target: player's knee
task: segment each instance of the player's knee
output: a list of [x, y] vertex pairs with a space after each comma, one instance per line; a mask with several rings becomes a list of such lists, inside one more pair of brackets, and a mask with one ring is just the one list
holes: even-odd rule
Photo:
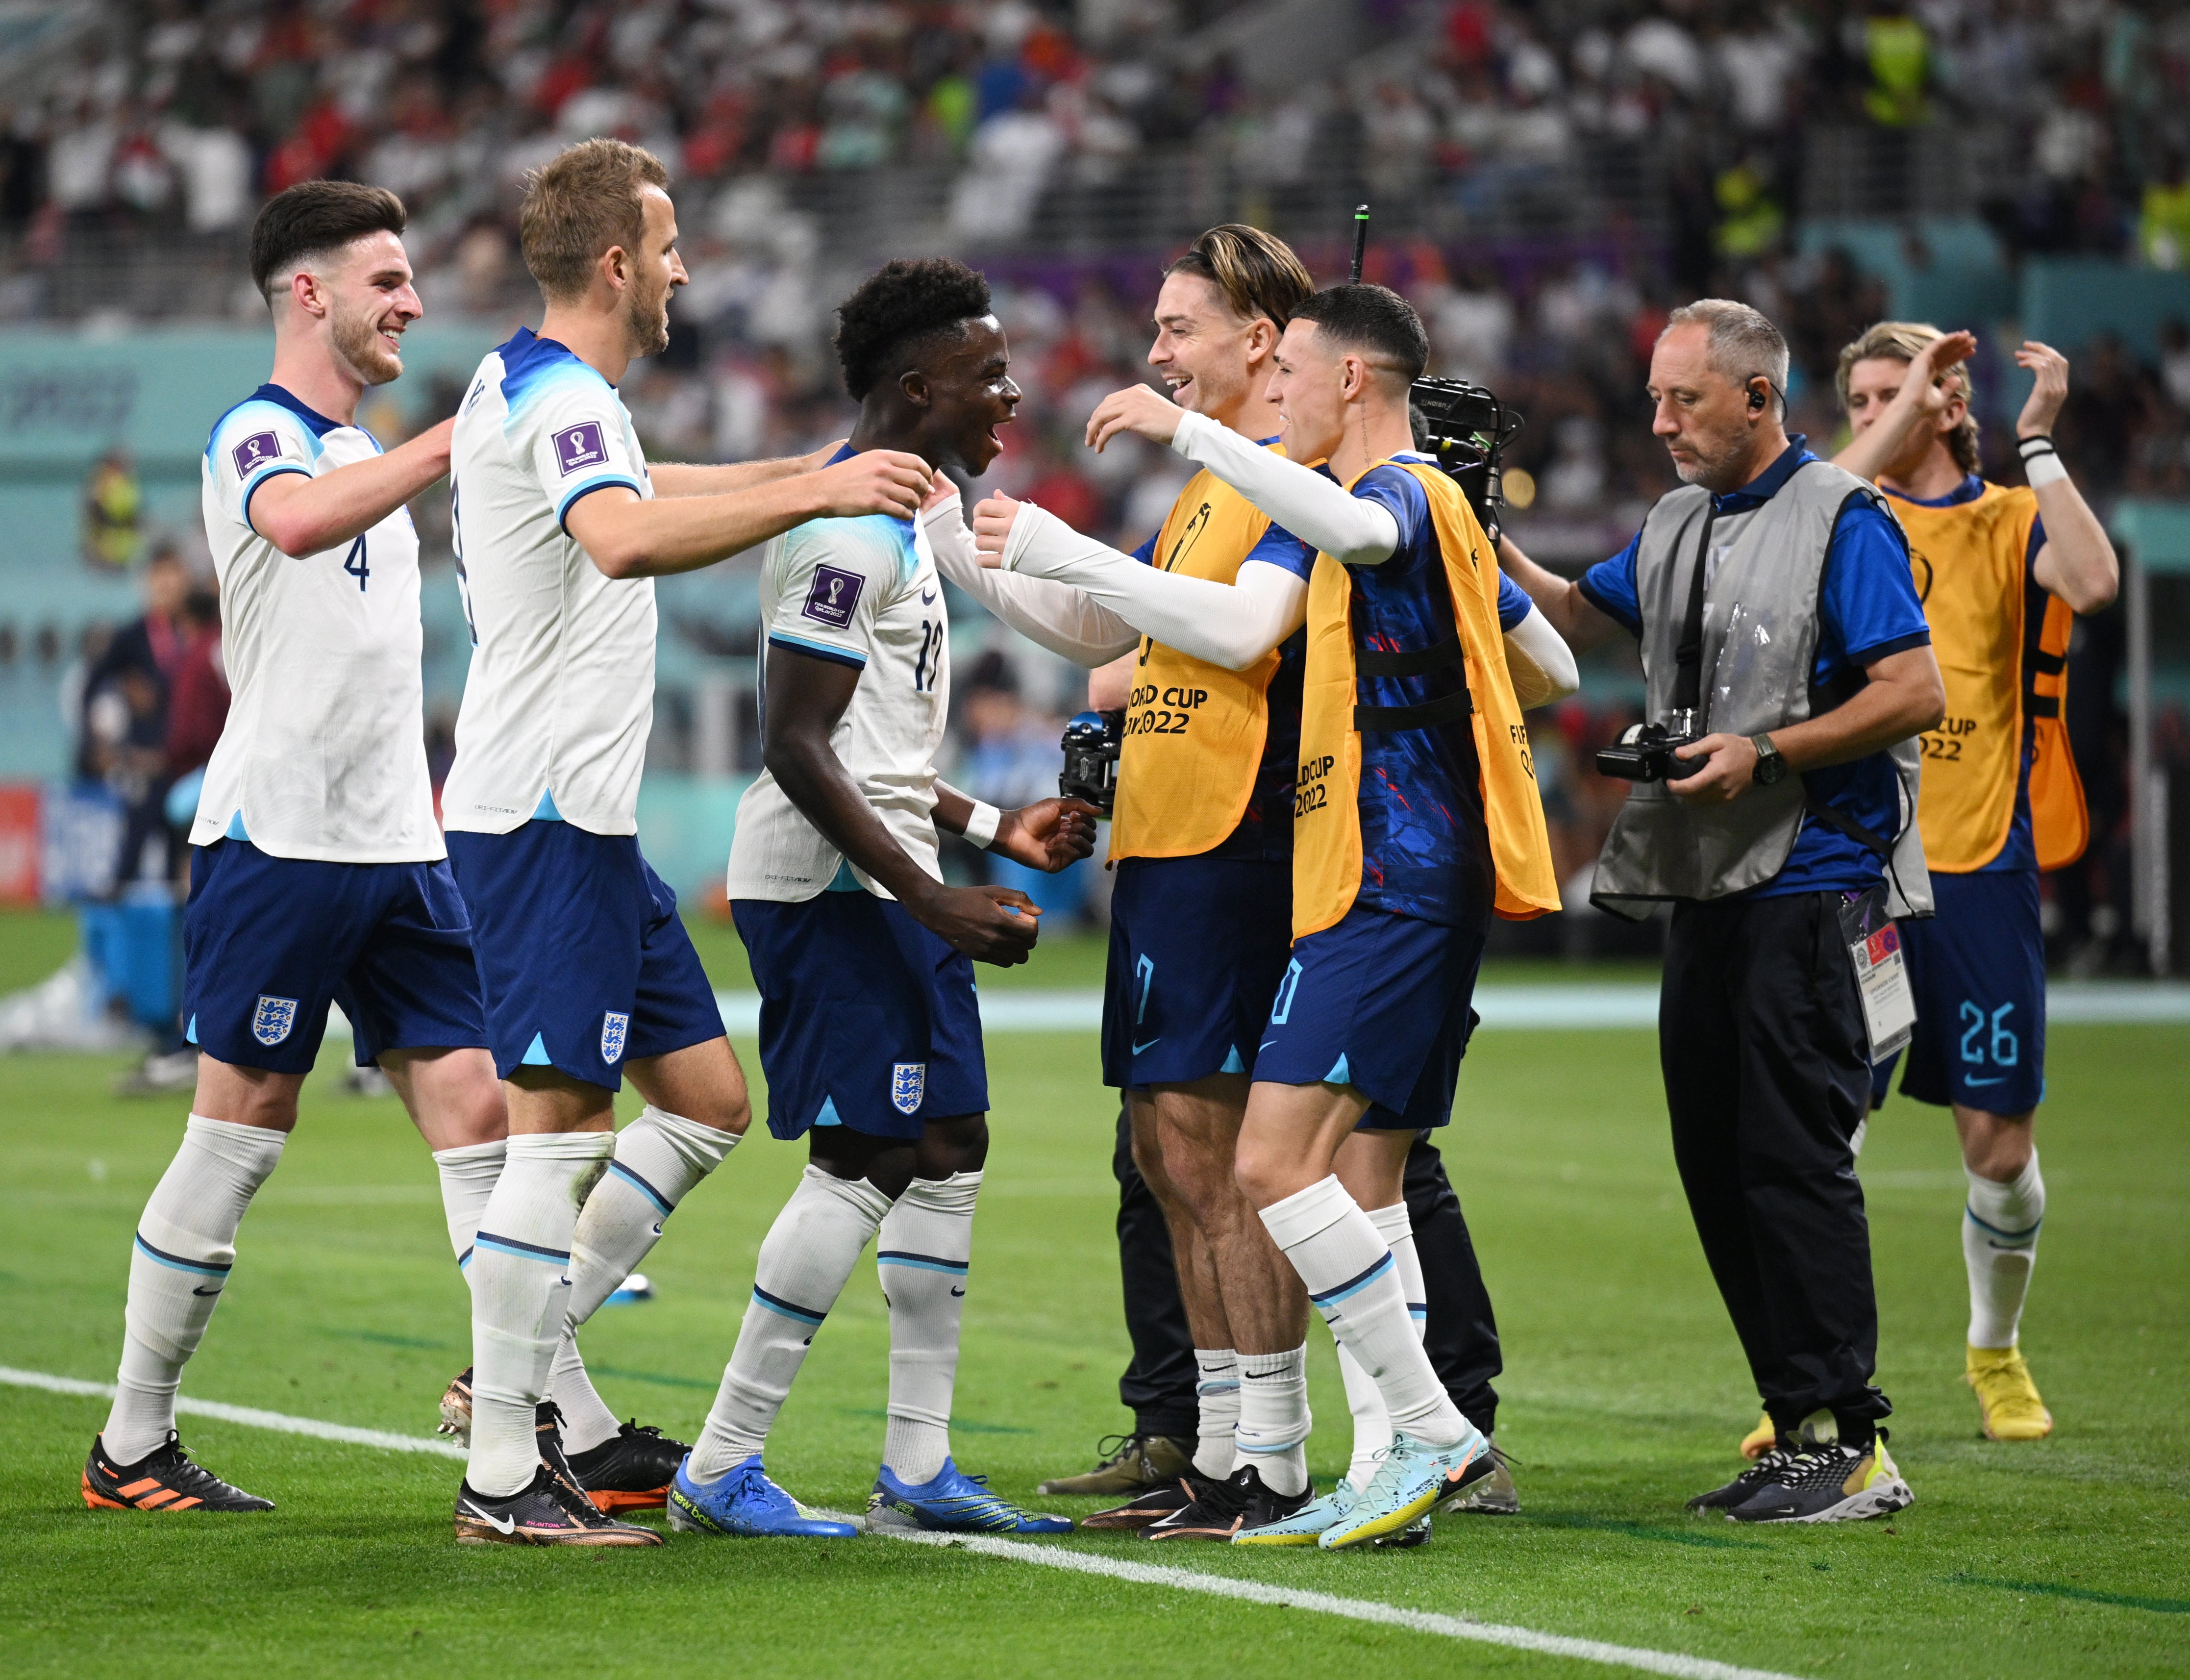
[[984, 1115], [973, 1115], [931, 1122], [916, 1149], [916, 1172], [924, 1178], [944, 1178], [957, 1173], [979, 1172], [984, 1167], [989, 1144], [989, 1134]]
[[841, 1126], [815, 1129], [808, 1133], [809, 1159], [814, 1166], [833, 1177], [847, 1180], [866, 1179], [893, 1200], [901, 1195], [913, 1177], [916, 1162], [916, 1148], [911, 1142], [869, 1136]]
[[1233, 1165], [1233, 1178], [1239, 1192], [1255, 1209], [1261, 1210], [1304, 1187], [1291, 1181], [1299, 1175], [1297, 1159], [1288, 1160], [1285, 1154], [1251, 1134], [1242, 1134]]

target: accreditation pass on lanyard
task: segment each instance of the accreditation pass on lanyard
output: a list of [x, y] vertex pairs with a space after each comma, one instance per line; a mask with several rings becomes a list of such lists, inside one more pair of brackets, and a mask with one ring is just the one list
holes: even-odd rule
[[1917, 1013], [1897, 925], [1885, 912], [1885, 893], [1881, 888], [1845, 897], [1840, 910], [1841, 930], [1851, 956], [1869, 1041], [1869, 1061], [1875, 1065], [1903, 1049], [1910, 1041]]

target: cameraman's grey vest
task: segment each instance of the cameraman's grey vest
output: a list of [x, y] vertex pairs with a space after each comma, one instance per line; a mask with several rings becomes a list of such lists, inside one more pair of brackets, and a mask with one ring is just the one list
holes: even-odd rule
[[[1713, 514], [1711, 492], [1687, 485], [1664, 497], [1645, 518], [1636, 565], [1648, 720], [1667, 722], [1674, 708], [1677, 661], [1696, 565], [1708, 541], [1696, 734], [1756, 735], [1803, 721], [1838, 702], [1813, 690], [1824, 568], [1835, 519], [1852, 496], [1881, 500], [1869, 485], [1830, 463], [1817, 460], [1799, 466], [1770, 499], [1749, 510]], [[1616, 914], [1641, 920], [1652, 900], [1716, 900], [1770, 881], [1786, 862], [1806, 816], [1801, 777], [1789, 775], [1774, 786], [1753, 786], [1728, 803], [1688, 803], [1667, 792], [1663, 782], [1635, 783], [1611, 830], [1595, 871], [1591, 902]], [[1921, 748], [1913, 738], [1890, 751], [1902, 785], [1901, 822], [1888, 875], [1889, 914], [1930, 913], [1931, 894], [1915, 815]]]

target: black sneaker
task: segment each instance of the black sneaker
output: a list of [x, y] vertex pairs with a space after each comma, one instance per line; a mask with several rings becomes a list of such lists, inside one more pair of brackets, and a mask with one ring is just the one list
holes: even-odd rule
[[89, 1508], [180, 1511], [193, 1510], [247, 1512], [269, 1511], [276, 1508], [271, 1501], [249, 1494], [218, 1479], [190, 1461], [176, 1433], [170, 1431], [164, 1444], [134, 1464], [116, 1465], [106, 1451], [102, 1435], [95, 1437], [82, 1478], [82, 1496]]
[[1764, 1489], [1774, 1484], [1796, 1456], [1796, 1448], [1790, 1437], [1783, 1433], [1774, 1445], [1726, 1484], [1688, 1500], [1687, 1509], [1700, 1512], [1722, 1510], [1730, 1511], [1744, 1504]]
[[1202, 1540], [1229, 1543], [1243, 1528], [1257, 1528], [1288, 1518], [1306, 1507], [1314, 1496], [1312, 1482], [1298, 1495], [1286, 1496], [1274, 1492], [1264, 1484], [1257, 1467], [1251, 1465], [1238, 1469], [1228, 1480], [1211, 1483], [1191, 1503], [1139, 1531], [1143, 1541]]
[[1807, 1523], [1858, 1521], [1890, 1514], [1911, 1506], [1915, 1496], [1886, 1450], [1886, 1431], [1879, 1427], [1872, 1440], [1858, 1446], [1831, 1442], [1811, 1443], [1786, 1460], [1769, 1484], [1727, 1513], [1731, 1520], [1747, 1523], [1783, 1522]]
[[658, 1427], [636, 1425], [635, 1419], [621, 1425], [616, 1436], [586, 1451], [566, 1456], [570, 1469], [597, 1508], [604, 1512], [664, 1507], [677, 1469], [690, 1450], [688, 1444], [663, 1436]]
[[597, 1510], [588, 1500], [542, 1461], [530, 1484], [513, 1495], [497, 1497], [479, 1494], [466, 1482], [460, 1486], [454, 1513], [454, 1535], [458, 1543], [589, 1547], [643, 1547], [663, 1545], [663, 1535], [652, 1530], [615, 1520]]
[[1184, 1510], [1219, 1484], [1189, 1468], [1186, 1473], [1156, 1487], [1150, 1488], [1126, 1502], [1080, 1519], [1081, 1528], [1098, 1530], [1141, 1530]]

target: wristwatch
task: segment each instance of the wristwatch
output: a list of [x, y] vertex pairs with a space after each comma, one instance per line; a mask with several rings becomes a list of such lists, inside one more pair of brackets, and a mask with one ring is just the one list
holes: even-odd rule
[[1779, 783], [1787, 773], [1786, 762], [1767, 734], [1760, 734], [1750, 738], [1757, 755], [1752, 779], [1757, 785], [1769, 786]]

